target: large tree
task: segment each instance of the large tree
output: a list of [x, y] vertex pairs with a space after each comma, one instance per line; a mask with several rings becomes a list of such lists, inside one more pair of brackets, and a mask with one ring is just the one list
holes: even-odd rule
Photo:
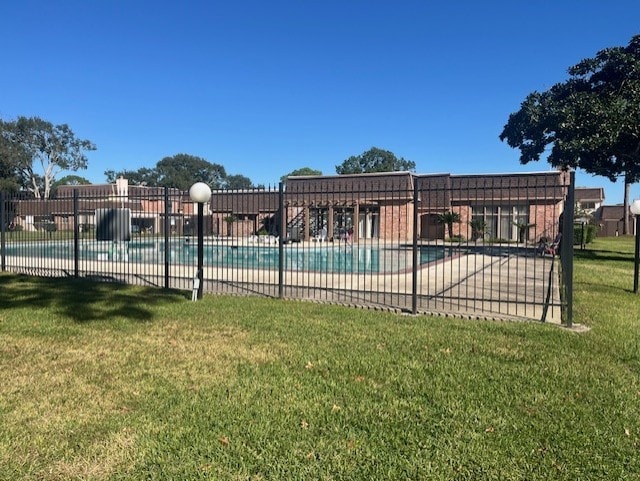
[[75, 175], [67, 175], [57, 180], [51, 184], [51, 189], [52, 197], [55, 197], [57, 194], [57, 189], [61, 186], [67, 186], [90, 185], [91, 183], [89, 180], [81, 176]]
[[108, 183], [115, 183], [118, 177], [123, 177], [127, 179], [129, 184], [133, 185], [150, 186], [158, 186], [158, 174], [156, 169], [144, 168], [144, 167], [135, 171], [129, 170], [125, 170], [117, 172], [113, 170], [108, 170], [104, 172], [104, 174]]
[[248, 177], [241, 175], [227, 175], [224, 167], [196, 156], [185, 154], [178, 154], [173, 156], [164, 158], [157, 163], [155, 167], [149, 168], [144, 167], [134, 171], [130, 170], [124, 170], [120, 171], [108, 170], [104, 172], [107, 183], [114, 183], [118, 177], [126, 177], [131, 185], [163, 186], [187, 190], [196, 182], [204, 182], [214, 189], [220, 189], [224, 188], [237, 190], [257, 188]]
[[210, 189], [218, 189], [223, 187], [226, 176], [226, 171], [222, 165], [211, 163], [204, 159], [199, 157], [186, 154], [178, 154], [173, 156], [164, 158], [157, 163], [156, 170], [158, 174], [158, 185], [188, 190], [194, 182], [203, 182], [209, 185]]
[[336, 166], [336, 172], [339, 174], [351, 174], [381, 172], [404, 171], [415, 171], [415, 162], [396, 157], [392, 152], [373, 147], [371, 149], [357, 156], [352, 156], [347, 159], [341, 164]]
[[511, 114], [499, 138], [512, 147], [520, 149], [520, 160], [523, 164], [540, 160], [543, 154], [547, 154], [546, 159], [551, 165], [562, 168], [580, 168], [592, 174], [604, 176], [614, 182], [621, 177], [625, 180], [624, 211], [624, 233], [629, 233], [629, 186], [640, 179], [640, 35], [635, 35], [626, 47], [614, 47], [601, 50], [594, 57], [583, 60], [568, 70], [569, 78], [544, 92], [533, 92], [526, 97], [519, 111]]
[[250, 178], [242, 175], [228, 175], [224, 180], [224, 186], [226, 189], [239, 190], [250, 189], [255, 188]]
[[285, 182], [288, 177], [293, 176], [322, 176], [322, 171], [308, 167], [301, 167], [303, 168], [296, 169], [285, 175], [280, 178], [281, 182]]
[[20, 162], [17, 170], [24, 183], [23, 187], [32, 192], [36, 198], [50, 198], [51, 187], [58, 173], [65, 170], [74, 171], [86, 168], [88, 160], [84, 152], [95, 150], [95, 145], [88, 140], [78, 139], [67, 124], [55, 125], [37, 117], [21, 117], [14, 121], [6, 122], [0, 121], [0, 131], [5, 141], [12, 145], [14, 150], [24, 152], [25, 156]]
[[21, 145], [13, 143], [9, 139], [10, 137], [5, 130], [8, 125], [0, 120], [0, 191], [16, 192], [22, 187], [23, 183], [21, 174], [22, 170], [21, 167], [30, 161], [29, 155]]

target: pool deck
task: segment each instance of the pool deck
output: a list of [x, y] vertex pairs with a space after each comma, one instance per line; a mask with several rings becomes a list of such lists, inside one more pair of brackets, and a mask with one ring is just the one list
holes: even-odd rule
[[[561, 304], [558, 277], [559, 267], [557, 258], [535, 256], [532, 250], [495, 246], [463, 246], [464, 254], [423, 265], [417, 270], [415, 281], [412, 270], [392, 273], [340, 273], [285, 270], [283, 286], [279, 286], [278, 269], [210, 266], [204, 266], [204, 288], [206, 292], [264, 295], [350, 305], [376, 309], [388, 309], [425, 314], [463, 317], [473, 319], [504, 319], [543, 320], [555, 324], [561, 323]], [[80, 260], [78, 275], [141, 285], [164, 286], [164, 266], [105, 259], [93, 261]], [[30, 257], [6, 256], [6, 270], [41, 275], [74, 275], [73, 260], [37, 258], [37, 266]], [[196, 268], [192, 265], [171, 264], [169, 274], [171, 288], [191, 290]], [[247, 246], [263, 245], [278, 248], [277, 244], [257, 243], [249, 238], [206, 239], [206, 245], [217, 244]], [[317, 249], [326, 243], [304, 242], [284, 245], [285, 249]], [[357, 245], [397, 249], [400, 244], [363, 241]], [[412, 297], [414, 281], [419, 296]]]

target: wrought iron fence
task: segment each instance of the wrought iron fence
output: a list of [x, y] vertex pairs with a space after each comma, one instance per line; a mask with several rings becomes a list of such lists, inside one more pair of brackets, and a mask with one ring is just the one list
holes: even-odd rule
[[[293, 177], [277, 188], [236, 191], [214, 191], [204, 210], [203, 235], [204, 291], [314, 300], [419, 313], [451, 314], [474, 317], [514, 317], [571, 322], [572, 284], [572, 242], [562, 243], [561, 256], [557, 240], [573, 238], [573, 175], [561, 173], [490, 175], [419, 175], [401, 172], [393, 173], [324, 177]], [[190, 290], [196, 271], [196, 208], [187, 193], [173, 189], [129, 186], [125, 183], [114, 186], [81, 186], [61, 188], [52, 200], [36, 200], [3, 194], [0, 198], [2, 270], [31, 275], [88, 277], [101, 280]]]

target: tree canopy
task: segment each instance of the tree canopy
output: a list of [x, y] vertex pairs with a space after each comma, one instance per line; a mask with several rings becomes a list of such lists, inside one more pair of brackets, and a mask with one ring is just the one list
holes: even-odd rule
[[[14, 172], [14, 178], [19, 180], [21, 187], [33, 193], [36, 198], [50, 198], [51, 188], [57, 174], [63, 170], [75, 171], [86, 168], [88, 160], [84, 152], [96, 149], [95, 145], [88, 140], [78, 139], [67, 124], [55, 125], [38, 117], [21, 117], [14, 121], [0, 121], [1, 150], [2, 164]], [[15, 156], [7, 160], [6, 155]]]
[[523, 164], [540, 160], [543, 154], [548, 153], [547, 160], [551, 165], [562, 168], [580, 168], [589, 173], [606, 177], [612, 181], [624, 176], [626, 185], [625, 194], [625, 233], [628, 232], [628, 186], [640, 179], [640, 35], [635, 35], [626, 47], [614, 47], [601, 50], [592, 58], [585, 59], [568, 69], [569, 78], [541, 93], [535, 91], [528, 95], [522, 103], [519, 111], [511, 114], [499, 138], [511, 147], [520, 149], [520, 160]]
[[158, 174], [155, 169], [141, 168], [135, 171], [129, 170], [125, 170], [117, 172], [113, 170], [108, 170], [104, 172], [104, 174], [108, 183], [114, 183], [118, 177], [123, 177], [127, 179], [130, 184], [144, 186], [158, 186]]
[[237, 190], [255, 188], [252, 182], [248, 177], [241, 175], [227, 175], [225, 168], [221, 164], [212, 163], [200, 157], [187, 154], [175, 154], [177, 155], [162, 158], [153, 168], [144, 167], [137, 170], [126, 170], [120, 171], [108, 170], [104, 172], [107, 182], [112, 183], [120, 176], [127, 178], [132, 185], [140, 185], [168, 187], [187, 190], [196, 182], [204, 182], [213, 189], [233, 189]]
[[308, 167], [301, 167], [303, 168], [296, 169], [285, 175], [280, 178], [281, 182], [285, 182], [288, 177], [293, 176], [319, 176], [324, 174], [319, 170]]
[[91, 183], [89, 180], [81, 176], [75, 175], [67, 175], [57, 180], [51, 184], [51, 191], [52, 197], [56, 196], [57, 189], [61, 186], [66, 185], [78, 186], [79, 185], [90, 185]]
[[157, 163], [156, 169], [158, 176], [158, 185], [177, 188], [183, 190], [188, 190], [194, 182], [204, 182], [213, 189], [219, 189], [223, 187], [226, 176], [226, 171], [222, 165], [211, 163], [200, 157], [184, 154], [179, 154], [164, 158]]
[[224, 187], [228, 189], [240, 190], [255, 188], [250, 178], [242, 175], [228, 175], [224, 180]]
[[373, 147], [371, 149], [357, 156], [352, 156], [342, 162], [342, 164], [336, 166], [336, 172], [339, 174], [351, 174], [381, 172], [404, 171], [415, 171], [415, 162], [396, 157], [392, 152]]
[[7, 124], [0, 120], [0, 191], [6, 191], [15, 192], [21, 189], [24, 184], [22, 176], [22, 166], [27, 164], [30, 160], [28, 152], [24, 149], [22, 145], [14, 143], [10, 139], [10, 132], [6, 132]]

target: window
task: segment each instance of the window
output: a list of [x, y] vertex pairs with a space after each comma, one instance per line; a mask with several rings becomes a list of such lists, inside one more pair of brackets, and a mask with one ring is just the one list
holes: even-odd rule
[[529, 224], [529, 209], [527, 205], [503, 206], [505, 205], [487, 205], [483, 206], [472, 206], [472, 219], [484, 220], [486, 224], [485, 236], [489, 238], [509, 240], [518, 240], [518, 225], [525, 225]]
[[310, 235], [313, 236], [319, 235], [323, 228], [325, 229], [325, 233], [328, 226], [328, 214], [329, 210], [326, 208], [310, 208], [309, 211], [310, 222], [309, 225]]
[[353, 229], [353, 216], [354, 212], [353, 208], [334, 208], [334, 235], [345, 234], [349, 229]]
[[379, 207], [375, 206], [361, 206], [359, 211], [358, 228], [358, 234], [359, 238], [377, 238], [379, 235], [379, 218], [380, 216]]

